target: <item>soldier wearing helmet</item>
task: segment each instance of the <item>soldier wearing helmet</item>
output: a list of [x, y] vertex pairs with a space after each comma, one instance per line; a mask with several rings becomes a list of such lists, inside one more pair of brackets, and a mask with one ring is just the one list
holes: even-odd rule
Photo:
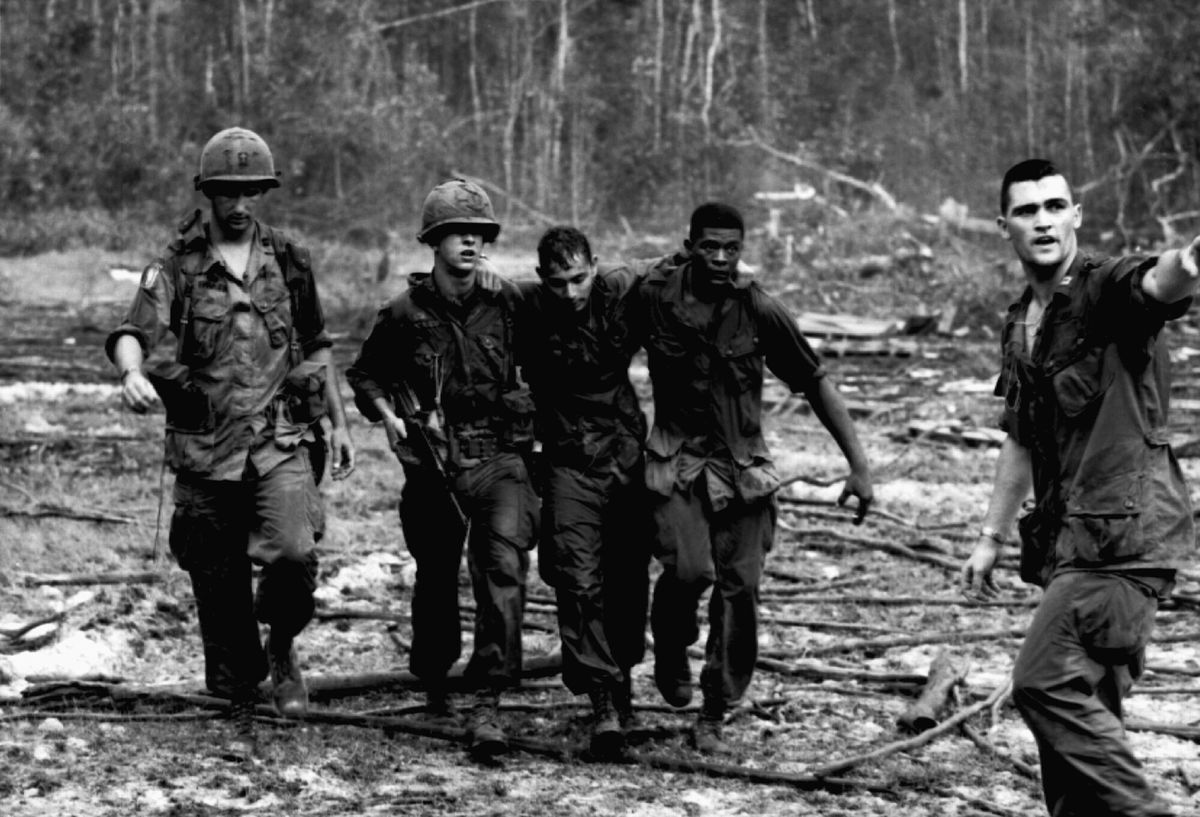
[[477, 608], [473, 649], [465, 674], [478, 691], [470, 733], [471, 752], [484, 756], [504, 751], [508, 743], [498, 713], [500, 691], [520, 681], [521, 633], [526, 580], [538, 509], [524, 457], [532, 443], [532, 402], [518, 375], [515, 353], [516, 286], [500, 278], [487, 288], [479, 284], [477, 269], [485, 245], [500, 233], [486, 192], [470, 181], [455, 179], [436, 186], [425, 199], [418, 238], [432, 249], [433, 271], [410, 276], [411, 287], [384, 306], [347, 377], [355, 393], [356, 405], [369, 421], [382, 423], [388, 442], [404, 467], [400, 512], [405, 543], [418, 565], [412, 601], [413, 640], [409, 666], [425, 685], [429, 711], [437, 717], [454, 717], [446, 676], [462, 652], [457, 578], [465, 544]]
[[[323, 533], [323, 512], [317, 486], [326, 460], [321, 418], [328, 416], [333, 478], [348, 477], [355, 461], [308, 251], [254, 217], [266, 191], [279, 185], [270, 150], [257, 133], [238, 127], [214, 134], [202, 151], [194, 186], [210, 201], [207, 219], [199, 209], [186, 219], [164, 255], [146, 268], [126, 320], [110, 334], [105, 349], [120, 373], [123, 402], [138, 413], [162, 403], [166, 411], [166, 460], [176, 475], [170, 544], [173, 555], [191, 577], [204, 647], [207, 689], [230, 699], [235, 731], [223, 750], [231, 759], [246, 760], [256, 752], [253, 715], [260, 681], [271, 675], [275, 707], [285, 716], [303, 716], [308, 697], [293, 641], [312, 617], [317, 569], [316, 545]], [[169, 334], [176, 339], [174, 356], [146, 366], [147, 358]], [[252, 564], [262, 567], [257, 589], [252, 586]], [[269, 627], [265, 646], [260, 640], [259, 622]]]

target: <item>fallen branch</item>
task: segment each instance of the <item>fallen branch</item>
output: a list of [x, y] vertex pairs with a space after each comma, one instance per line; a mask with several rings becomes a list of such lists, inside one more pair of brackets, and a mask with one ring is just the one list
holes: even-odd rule
[[1040, 780], [1040, 773], [1038, 769], [1000, 750], [968, 724], [962, 723], [959, 730], [983, 752], [1012, 765], [1019, 774], [1033, 780]]
[[135, 518], [110, 514], [99, 511], [77, 510], [60, 505], [39, 502], [35, 507], [26, 509], [0, 505], [0, 516], [20, 516], [36, 518], [54, 517], [97, 522], [123, 524], [137, 524], [139, 520]]
[[135, 572], [88, 573], [78, 574], [27, 574], [21, 577], [22, 582], [27, 585], [51, 585], [114, 584], [147, 584], [156, 583], [164, 579], [162, 572], [148, 571]]
[[847, 681], [855, 681], [879, 683], [923, 684], [928, 676], [911, 673], [892, 673], [836, 667], [811, 661], [805, 661], [790, 663], [766, 657], [759, 657], [756, 662], [755, 667], [765, 671], [789, 676]]
[[856, 767], [868, 762], [878, 760], [896, 753], [909, 751], [931, 742], [936, 738], [954, 729], [980, 712], [991, 707], [993, 703], [1007, 693], [1009, 684], [996, 689], [989, 698], [965, 708], [936, 726], [911, 738], [891, 743], [869, 752], [835, 761], [810, 770], [810, 774], [819, 777], [840, 773]]
[[907, 732], [917, 734], [933, 728], [937, 725], [940, 714], [948, 707], [954, 690], [964, 681], [967, 671], [966, 662], [955, 662], [947, 650], [943, 649], [935, 657], [931, 663], [927, 682], [917, 700], [913, 703], [898, 717], [897, 722], [901, 729]]
[[1148, 732], [1172, 736], [1200, 743], [1200, 727], [1192, 726], [1182, 726], [1149, 721], [1138, 719], [1128, 719], [1124, 725], [1127, 730], [1134, 731]]
[[820, 619], [795, 618], [765, 614], [760, 612], [758, 619], [760, 623], [791, 627], [801, 627], [814, 630], [825, 630], [861, 632], [895, 633], [899, 632], [896, 628], [886, 626], [861, 623], [832, 621]]
[[[920, 552], [909, 546], [863, 536], [852, 536], [832, 528], [820, 527], [799, 527], [785, 523], [781, 518], [779, 527], [800, 537], [823, 537], [840, 543], [882, 551], [957, 572], [961, 569], [961, 562], [956, 559], [934, 553]], [[801, 547], [807, 544], [802, 542]]]
[[[1027, 599], [975, 601], [966, 598], [942, 597], [857, 595], [839, 596], [807, 596], [797, 599], [793, 597], [792, 601], [801, 601], [806, 604], [842, 604], [892, 606], [943, 606], [982, 607], [1036, 607], [1038, 599]], [[772, 595], [764, 593], [762, 598], [771, 599]]]
[[943, 643], [963, 644], [967, 643], [1023, 637], [1027, 631], [1023, 628], [1010, 628], [1006, 629], [979, 632], [967, 631], [944, 631], [886, 638], [854, 639], [843, 641], [833, 644], [805, 649], [804, 654], [808, 656], [819, 656], [854, 651], [876, 652], [891, 648]]

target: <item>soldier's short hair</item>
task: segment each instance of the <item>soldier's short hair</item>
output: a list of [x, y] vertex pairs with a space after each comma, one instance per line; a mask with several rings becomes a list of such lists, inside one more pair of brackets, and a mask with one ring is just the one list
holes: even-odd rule
[[564, 225], [549, 227], [537, 244], [538, 264], [540, 269], [547, 270], [552, 266], [562, 269], [567, 267], [578, 258], [589, 264], [593, 257], [590, 243], [585, 235], [576, 228]]
[[730, 229], [736, 229], [744, 235], [745, 230], [743, 217], [738, 210], [732, 206], [721, 202], [706, 202], [695, 209], [691, 215], [689, 230], [689, 240], [695, 241], [701, 234], [705, 228]]

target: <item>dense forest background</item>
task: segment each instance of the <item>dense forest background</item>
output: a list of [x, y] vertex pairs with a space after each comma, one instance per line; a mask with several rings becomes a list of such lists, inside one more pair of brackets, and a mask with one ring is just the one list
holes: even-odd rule
[[843, 213], [874, 209], [929, 212], [951, 197], [982, 218], [994, 216], [996, 178], [1011, 161], [1033, 154], [1050, 155], [1069, 171], [1088, 205], [1092, 225], [1104, 225], [1128, 242], [1167, 239], [1196, 229], [1200, 194], [1200, 14], [1189, 0], [0, 0], [0, 252], [34, 251], [68, 228], [117, 243], [124, 227], [178, 216], [196, 199], [190, 184], [201, 145], [217, 129], [238, 123], [256, 130], [273, 146], [285, 186], [272, 204], [274, 217], [321, 236], [379, 245], [389, 229], [409, 231], [427, 189], [452, 172], [483, 180], [507, 222], [571, 221], [592, 229], [674, 232], [696, 201], [718, 196], [754, 209], [757, 191], [813, 190], [820, 207]]

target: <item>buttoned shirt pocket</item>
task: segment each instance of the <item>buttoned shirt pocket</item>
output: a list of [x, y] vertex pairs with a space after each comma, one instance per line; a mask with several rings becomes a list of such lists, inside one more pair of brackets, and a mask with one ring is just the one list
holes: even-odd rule
[[190, 325], [188, 331], [189, 338], [185, 338], [184, 362], [192, 366], [206, 364], [215, 358], [232, 305], [227, 290], [197, 286], [197, 290], [193, 295]]
[[1066, 524], [1059, 537], [1056, 550], [1058, 563], [1077, 567], [1103, 564], [1108, 565], [1137, 557], [1155, 546], [1142, 532], [1146, 474], [1139, 470], [1111, 477], [1086, 488], [1072, 489], [1066, 504]]
[[291, 332], [291, 311], [288, 291], [280, 282], [272, 280], [260, 289], [256, 287], [251, 299], [256, 310], [262, 317], [268, 331], [270, 346], [277, 349], [288, 342]]
[[1079, 418], [1095, 406], [1113, 381], [1116, 373], [1110, 368], [1105, 366], [1105, 351], [1103, 346], [1089, 350], [1078, 359], [1055, 374], [1052, 379], [1055, 397], [1062, 412], [1069, 418]]

